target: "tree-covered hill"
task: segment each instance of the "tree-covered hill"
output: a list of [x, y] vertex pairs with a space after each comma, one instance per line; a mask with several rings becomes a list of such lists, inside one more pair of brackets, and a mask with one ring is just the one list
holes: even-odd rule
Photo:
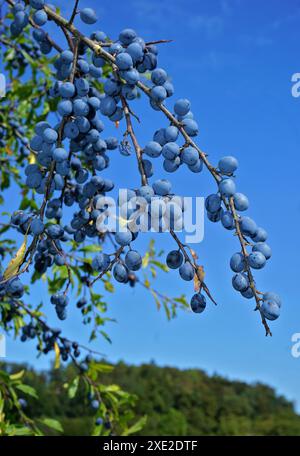
[[[283, 397], [278, 395], [274, 389], [261, 383], [249, 384], [238, 381], [231, 381], [218, 375], [208, 376], [204, 371], [196, 369], [181, 370], [171, 367], [159, 367], [154, 364], [145, 364], [138, 366], [133, 366], [120, 362], [114, 366], [113, 371], [103, 374], [103, 384], [119, 384], [127, 391], [138, 396], [135, 409], [136, 414], [135, 419], [147, 415], [147, 422], [140, 433], [144, 435], [294, 435], [300, 435], [300, 417], [295, 412], [293, 404]], [[34, 387], [38, 394], [39, 400], [29, 398], [27, 413], [34, 418], [45, 416], [59, 419], [62, 423], [66, 435], [84, 435], [89, 433], [93, 423], [93, 411], [90, 412], [90, 416], [86, 416], [87, 402], [84, 391], [79, 388], [74, 399], [69, 399], [63, 386], [71, 377], [73, 366], [69, 365], [66, 369], [37, 372], [26, 366], [26, 383]], [[25, 366], [15, 365], [3, 365], [4, 370], [18, 371]]]

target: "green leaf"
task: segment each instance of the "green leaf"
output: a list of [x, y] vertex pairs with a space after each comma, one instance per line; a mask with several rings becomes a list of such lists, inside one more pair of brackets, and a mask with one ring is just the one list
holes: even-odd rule
[[183, 295], [177, 298], [173, 298], [174, 301], [181, 304], [185, 307], [189, 308], [189, 304], [186, 299], [185, 295]]
[[31, 57], [26, 51], [22, 50], [21, 51], [21, 52], [23, 55], [33, 67], [37, 67], [37, 62], [35, 62], [35, 60], [31, 58]]
[[145, 425], [147, 421], [147, 416], [143, 416], [143, 417], [139, 419], [136, 423], [129, 428], [123, 431], [122, 436], [126, 436], [130, 435], [135, 434], [141, 430]]
[[169, 269], [167, 265], [156, 260], [151, 260], [150, 263], [153, 264], [157, 267], [165, 272], [169, 272]]
[[64, 432], [63, 428], [60, 422], [54, 419], [47, 418], [43, 418], [45, 419], [39, 420], [40, 421], [48, 427], [62, 433]]
[[68, 397], [71, 399], [73, 399], [76, 395], [78, 389], [79, 381], [79, 377], [76, 377], [72, 382], [69, 387], [68, 390]]
[[172, 319], [171, 318], [171, 315], [170, 310], [168, 306], [168, 302], [164, 301], [163, 300], [163, 304], [168, 320]]
[[99, 331], [102, 336], [111, 344], [112, 342], [110, 338], [106, 332], [102, 330]]
[[21, 202], [20, 206], [19, 207], [20, 210], [26, 210], [29, 206], [30, 208], [30, 199], [26, 197], [24, 197]]
[[157, 274], [157, 272], [155, 268], [154, 267], [150, 267], [150, 270], [153, 278], [156, 278]]
[[90, 244], [92, 245], [88, 245], [80, 248], [79, 251], [82, 252], [97, 252], [102, 250], [102, 247], [100, 245], [94, 244]]
[[104, 284], [105, 290], [111, 293], [115, 292], [114, 291], [114, 285], [110, 282], [108, 280], [104, 280]]
[[37, 399], [38, 399], [37, 393], [36, 393], [35, 389], [28, 385], [20, 384], [21, 385], [17, 385], [16, 388], [26, 394]]
[[6, 430], [7, 434], [11, 436], [27, 436], [32, 435], [32, 430], [29, 428], [24, 426], [20, 427], [13, 426], [11, 425], [12, 426], [8, 426]]
[[92, 363], [91, 366], [91, 368], [98, 371], [99, 372], [107, 373], [111, 372], [114, 368], [114, 366], [108, 364], [98, 363]]
[[160, 310], [161, 304], [158, 297], [156, 292], [154, 290], [150, 290], [151, 293], [154, 298], [156, 305], [158, 310]]
[[110, 392], [111, 393], [116, 393], [120, 391], [120, 386], [115, 384], [110, 384], [112, 385], [101, 385], [101, 390], [106, 393]]

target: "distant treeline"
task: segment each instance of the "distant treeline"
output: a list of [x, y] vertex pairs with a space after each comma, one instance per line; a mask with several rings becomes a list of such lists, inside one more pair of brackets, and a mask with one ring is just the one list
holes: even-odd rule
[[[295, 413], [293, 404], [284, 397], [277, 395], [274, 389], [266, 385], [258, 383], [252, 385], [238, 381], [230, 381], [218, 375], [209, 376], [203, 371], [196, 369], [181, 370], [171, 367], [159, 367], [154, 364], [145, 364], [138, 366], [132, 366], [121, 362], [116, 365], [112, 372], [103, 375], [103, 383], [117, 383], [125, 390], [138, 396], [135, 419], [147, 415], [147, 422], [140, 434], [164, 436], [181, 435], [300, 435], [300, 416]], [[1, 364], [0, 368], [11, 371], [18, 371], [25, 367], [27, 373], [24, 381], [35, 388], [40, 400], [29, 399], [27, 412], [32, 419], [44, 416], [55, 418], [61, 421], [66, 435], [83, 435], [88, 434], [93, 424], [93, 412], [88, 416], [87, 400], [83, 391], [79, 391], [74, 399], [69, 399], [62, 385], [71, 378], [73, 366], [70, 365], [62, 369], [37, 372], [27, 366]]]

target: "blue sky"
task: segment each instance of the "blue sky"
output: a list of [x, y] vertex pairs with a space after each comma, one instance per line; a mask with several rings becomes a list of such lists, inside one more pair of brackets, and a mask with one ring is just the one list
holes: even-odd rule
[[[232, 273], [228, 265], [231, 254], [239, 250], [236, 238], [219, 226], [206, 221], [204, 242], [195, 247], [206, 270], [207, 281], [219, 304], [217, 308], [209, 304], [207, 310], [201, 315], [180, 312], [174, 321], [168, 323], [162, 311], [157, 312], [152, 297], [139, 288], [129, 289], [119, 286], [115, 295], [109, 297], [109, 316], [116, 318], [118, 323], [109, 325], [109, 333], [113, 341], [111, 346], [100, 340], [93, 346], [106, 354], [109, 360], [116, 361], [122, 359], [133, 364], [155, 360], [158, 364], [184, 367], [198, 367], [212, 373], [217, 372], [230, 378], [267, 382], [289, 398], [297, 401], [300, 410], [299, 376], [300, 360], [291, 356], [292, 334], [300, 331], [299, 282], [299, 247], [300, 199], [299, 188], [300, 100], [291, 96], [291, 75], [300, 71], [299, 50], [299, 37], [300, 1], [292, 0], [284, 2], [277, 0], [263, 2], [256, 0], [199, 1], [135, 0], [109, 2], [105, 0], [101, 2], [81, 0], [79, 5], [95, 7], [100, 18], [96, 28], [104, 30], [110, 37], [117, 38], [119, 31], [126, 27], [132, 27], [147, 40], [160, 39], [172, 39], [173, 43], [160, 46], [159, 63], [171, 76], [177, 93], [167, 104], [171, 107], [176, 98], [187, 97], [192, 101], [192, 109], [200, 127], [198, 143], [215, 164], [222, 155], [234, 154], [241, 164], [237, 174], [238, 189], [248, 195], [251, 203], [249, 215], [268, 230], [273, 256], [266, 268], [256, 274], [258, 288], [264, 291], [275, 290], [283, 297], [283, 305], [281, 318], [272, 324], [273, 338], [266, 338], [257, 314], [253, 312], [253, 302], [241, 299], [231, 286]], [[174, 192], [187, 196], [205, 196], [214, 191], [214, 184], [207, 172], [193, 176], [183, 169], [174, 175], [167, 175], [162, 169], [160, 162], [154, 161], [156, 177], [171, 178]], [[111, 166], [105, 173], [119, 183], [120, 187], [140, 185], [134, 157], [125, 158], [113, 151]], [[150, 140], [155, 128], [168, 126], [161, 113], [150, 112], [147, 101], [134, 102], [134, 110], [142, 120], [138, 135], [141, 145]], [[9, 340], [7, 346], [9, 360], [28, 361], [41, 369], [48, 366], [49, 358], [35, 359], [34, 344], [22, 344]], [[177, 271], [158, 278], [156, 287], [165, 293], [193, 295], [192, 286], [178, 278]], [[70, 318], [60, 326], [70, 338], [80, 338], [82, 342], [87, 342], [87, 332], [80, 323], [80, 318], [73, 304]], [[156, 243], [167, 250], [175, 246], [167, 235], [156, 235]], [[45, 296], [42, 284], [32, 292], [32, 299], [41, 300]], [[63, 16], [68, 14], [70, 2], [60, 1]], [[95, 28], [81, 24], [77, 18], [76, 23], [87, 34]], [[47, 301], [51, 322], [58, 323]], [[138, 242], [142, 252], [150, 238], [146, 237], [145, 242]]]

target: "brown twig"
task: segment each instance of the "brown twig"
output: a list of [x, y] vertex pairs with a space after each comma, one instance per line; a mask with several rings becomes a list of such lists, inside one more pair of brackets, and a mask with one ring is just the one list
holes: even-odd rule
[[69, 21], [69, 23], [71, 26], [73, 22], [77, 13], [78, 3], [79, 5], [79, 0], [75, 0], [75, 2], [72, 13], [71, 17]]
[[64, 34], [69, 46], [72, 51], [74, 50], [74, 44], [68, 32], [65, 27], [61, 27], [61, 29], [63, 33]]
[[[83, 43], [84, 43], [98, 55], [103, 57], [106, 61], [115, 66], [115, 57], [105, 50], [96, 42], [85, 36], [72, 24], [69, 24], [65, 19], [55, 12], [52, 11], [49, 7], [45, 6], [44, 8], [48, 15], [60, 26], [64, 26], [68, 30], [76, 37], [80, 38]], [[185, 139], [187, 144], [188, 144], [195, 148], [198, 152], [200, 157], [216, 181], [220, 182], [222, 178], [216, 170], [210, 163], [207, 158], [207, 156], [191, 138], [185, 131], [183, 126], [167, 108], [162, 104], [159, 105], [160, 110], [164, 113], [171, 123], [177, 127], [182, 135]], [[150, 98], [150, 89], [144, 84], [139, 80], [136, 85]], [[13, 0], [6, 0], [10, 2]]]
[[[154, 41], [145, 42], [145, 46], [155, 45], [160, 44], [164, 44], [173, 42], [173, 40], [171, 39], [161, 39], [159, 40], [152, 40]], [[113, 41], [107, 41], [103, 42], [95, 40], [95, 42], [101, 46], [102, 47], [109, 47], [111, 46], [116, 43]], [[122, 46], [125, 48], [128, 46], [124, 45]]]
[[187, 262], [192, 266], [199, 281], [200, 285], [200, 289], [203, 288], [203, 289], [212, 302], [216, 305], [217, 305], [216, 301], [215, 301], [210, 292], [209, 289], [203, 280], [203, 277], [201, 276], [199, 268], [194, 259], [193, 262], [186, 251], [185, 245], [182, 243], [176, 234], [173, 229], [170, 229], [170, 233], [173, 238], [177, 244], [184, 257], [186, 262]]
[[89, 283], [89, 287], [91, 288], [95, 283], [97, 281], [102, 278], [105, 274], [111, 270], [114, 264], [118, 261], [120, 256], [124, 249], [123, 245], [122, 247], [119, 247], [117, 251], [114, 254], [114, 258], [110, 263], [108, 267], [103, 271], [95, 278]]
[[155, 40], [151, 41], [145, 43], [146, 46], [160, 44], [164, 44], [173, 42], [173, 40], [171, 39], [163, 39], [159, 40]]
[[148, 181], [145, 172], [144, 165], [142, 159], [142, 150], [139, 144], [134, 131], [131, 120], [131, 114], [126, 100], [124, 96], [120, 94], [120, 97], [125, 117], [127, 128], [127, 132], [129, 135], [133, 144], [138, 164], [139, 172], [140, 172], [142, 185], [147, 185]]
[[257, 292], [253, 276], [248, 260], [248, 254], [245, 240], [241, 231], [239, 220], [234, 204], [233, 196], [229, 200], [230, 208], [234, 219], [236, 232], [240, 242], [245, 263], [246, 269], [246, 273], [248, 277], [250, 287], [254, 295], [256, 303], [256, 307], [255, 310], [258, 310], [260, 314], [263, 326], [265, 327], [266, 332], [266, 336], [272, 336], [272, 334], [264, 316], [261, 310], [260, 299]]
[[[55, 249], [59, 256], [60, 255], [64, 260], [64, 264], [67, 270], [68, 278], [67, 284], [65, 289], [64, 294], [66, 296], [71, 283], [72, 283], [72, 278], [71, 269], [69, 264], [67, 260], [67, 256], [65, 252], [64, 251], [59, 249], [55, 241], [53, 240], [51, 240], [51, 242]], [[50, 241], [50, 238], [49, 239]]]
[[[14, 300], [14, 302], [17, 306], [18, 307], [23, 309], [26, 314], [30, 316], [33, 320], [37, 321], [45, 330], [53, 333], [54, 332], [52, 328], [41, 318], [34, 313], [34, 311], [31, 311], [23, 302], [18, 300]], [[102, 353], [89, 348], [83, 345], [78, 343], [78, 347], [80, 347], [89, 352], [92, 353], [96, 354], [100, 356], [105, 356]], [[65, 341], [70, 342], [68, 343], [74, 344], [72, 343], [76, 341], [71, 341], [68, 339], [62, 336], [58, 335], [57, 338], [62, 344]]]
[[[69, 82], [74, 83], [78, 59], [78, 53], [79, 49], [80, 39], [76, 39], [75, 42], [73, 50], [74, 54], [74, 59], [73, 59], [71, 72], [69, 78]], [[64, 184], [60, 197], [61, 202], [63, 201], [65, 193], [68, 183], [68, 177], [67, 174], [64, 178]], [[71, 148], [70, 148], [68, 156], [68, 162], [70, 163], [72, 156], [72, 152]], [[67, 122], [65, 117], [63, 122]]]

